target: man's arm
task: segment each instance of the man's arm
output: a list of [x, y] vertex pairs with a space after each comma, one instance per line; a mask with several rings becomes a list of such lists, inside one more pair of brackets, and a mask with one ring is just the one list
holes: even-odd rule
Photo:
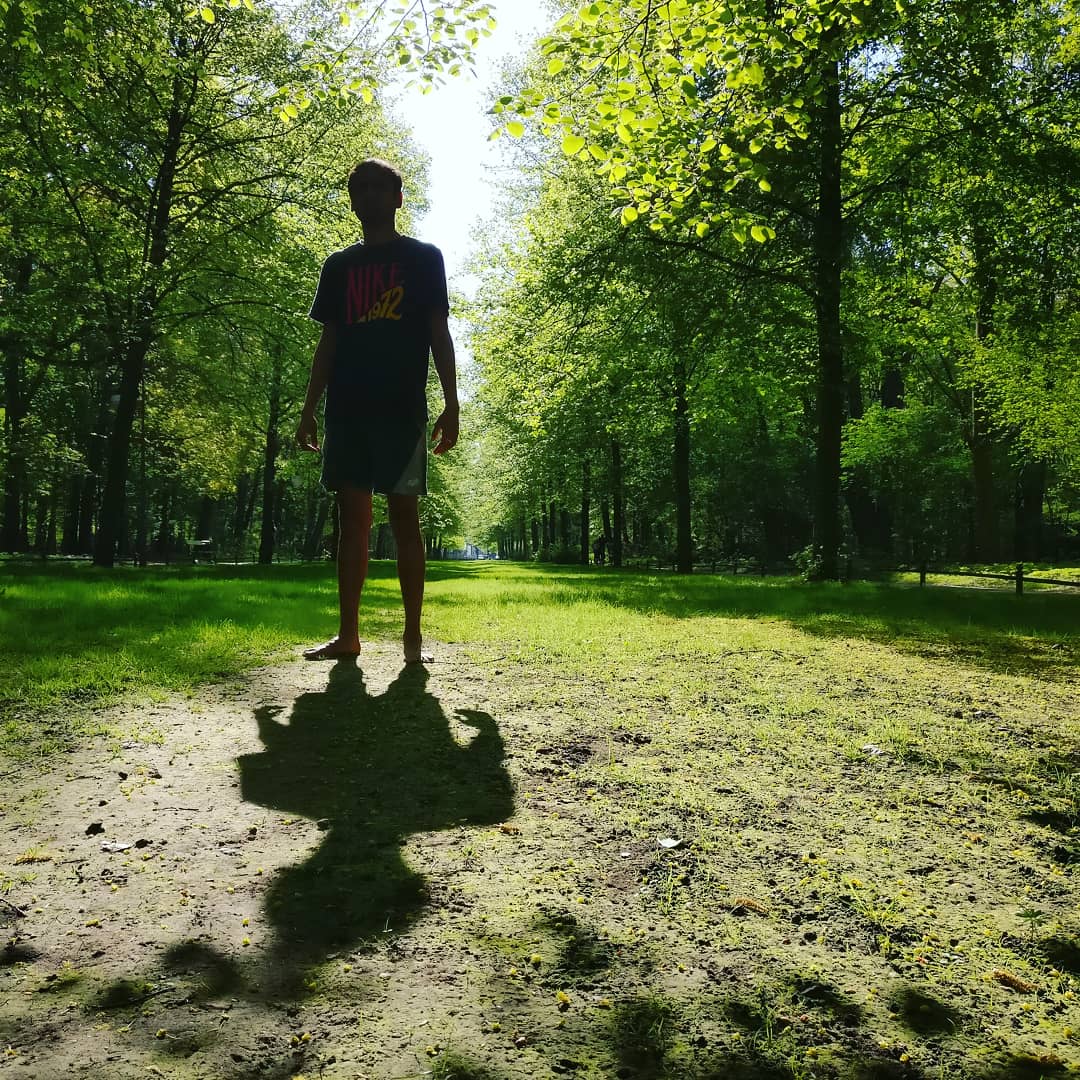
[[459, 428], [459, 406], [457, 392], [455, 351], [448, 325], [448, 316], [441, 311], [431, 315], [431, 346], [434, 363], [444, 396], [445, 407], [433, 426], [431, 440], [436, 443], [433, 453], [442, 454], [452, 449], [458, 440]]
[[319, 452], [316, 410], [328, 383], [332, 367], [336, 343], [336, 327], [332, 324], [324, 324], [319, 341], [314, 352], [307, 390], [296, 434], [296, 441], [303, 451]]

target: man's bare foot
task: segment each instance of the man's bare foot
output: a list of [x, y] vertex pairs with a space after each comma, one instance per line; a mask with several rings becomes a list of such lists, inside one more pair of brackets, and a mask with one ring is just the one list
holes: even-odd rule
[[338, 636], [326, 642], [303, 651], [303, 658], [310, 661], [323, 660], [334, 660], [342, 658], [359, 656], [361, 649], [359, 640], [349, 641], [342, 641]]
[[425, 664], [433, 662], [434, 658], [430, 652], [423, 650], [421, 641], [411, 641], [405, 638], [404, 643], [404, 659], [407, 664], [412, 664], [421, 663]]

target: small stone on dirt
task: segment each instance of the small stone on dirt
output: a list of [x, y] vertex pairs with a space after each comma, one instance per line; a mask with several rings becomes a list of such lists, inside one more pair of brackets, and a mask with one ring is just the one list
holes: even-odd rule
[[105, 832], [104, 824], [100, 822], [91, 822], [85, 830], [87, 836], [91, 836], [101, 834]]

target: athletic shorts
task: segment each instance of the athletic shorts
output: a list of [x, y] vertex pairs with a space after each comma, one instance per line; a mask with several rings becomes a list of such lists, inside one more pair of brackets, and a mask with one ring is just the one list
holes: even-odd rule
[[426, 425], [413, 420], [392, 420], [364, 417], [353, 419], [326, 418], [322, 450], [322, 485], [333, 492], [347, 486], [384, 494], [427, 495], [427, 442]]

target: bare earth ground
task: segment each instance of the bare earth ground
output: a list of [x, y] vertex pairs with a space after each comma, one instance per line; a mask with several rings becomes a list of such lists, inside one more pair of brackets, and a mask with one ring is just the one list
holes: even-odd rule
[[[1078, 856], [1075, 808], [1061, 803], [1062, 769], [1075, 775], [1076, 682], [968, 671], [966, 689], [931, 698], [904, 673], [938, 663], [931, 657], [883, 658], [884, 646], [862, 643], [842, 680], [800, 675], [810, 650], [852, 648], [828, 641], [764, 659], [733, 648], [723, 663], [698, 665], [679, 693], [661, 691], [626, 674], [624, 694], [584, 681], [553, 681], [543, 667], [443, 646], [431, 669], [402, 669], [396, 647], [369, 645], [359, 665], [284, 663], [190, 697], [111, 710], [110, 725], [129, 734], [70, 754], [46, 771], [23, 764], [0, 779], [0, 1077], [338, 1078], [481, 1077], [1018, 1077], [1058, 1076], [1080, 1067], [1080, 912], [1072, 879]], [[956, 771], [947, 724], [962, 719], [985, 767]], [[771, 678], [792, 688], [782, 710], [757, 693]], [[902, 748], [920, 726], [928, 731], [915, 754]], [[1016, 760], [1040, 762], [1019, 775]]]

